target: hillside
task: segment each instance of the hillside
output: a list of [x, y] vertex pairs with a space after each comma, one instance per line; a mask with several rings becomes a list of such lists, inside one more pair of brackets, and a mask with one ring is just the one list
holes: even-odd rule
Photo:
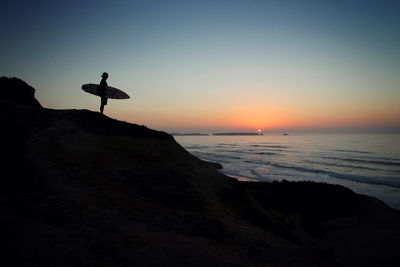
[[392, 209], [378, 199], [357, 194], [341, 186], [307, 182], [258, 183], [240, 182], [219, 172], [220, 164], [203, 161], [191, 155], [175, 141], [171, 135], [145, 127], [112, 119], [98, 113], [86, 110], [51, 110], [6, 99], [0, 101], [1, 145], [4, 157], [1, 161], [1, 228], [3, 261], [6, 265], [73, 266], [107, 265], [138, 266], [156, 265], [215, 266], [397, 266], [400, 262], [400, 212]]

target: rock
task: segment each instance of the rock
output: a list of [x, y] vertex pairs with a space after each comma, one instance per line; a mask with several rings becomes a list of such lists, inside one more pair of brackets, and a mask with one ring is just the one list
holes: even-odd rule
[[11, 101], [21, 105], [36, 107], [42, 107], [35, 97], [35, 89], [20, 79], [16, 78], [8, 78], [4, 76], [0, 78], [0, 99], [2, 100]]

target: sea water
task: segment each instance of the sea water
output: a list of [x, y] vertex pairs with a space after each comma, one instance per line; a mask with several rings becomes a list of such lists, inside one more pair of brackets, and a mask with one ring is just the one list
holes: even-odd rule
[[268, 182], [285, 180], [292, 181], [312, 181], [343, 185], [358, 193], [376, 197], [384, 201], [392, 207], [400, 210], [400, 134], [292, 134], [288, 135], [268, 134], [256, 136], [175, 136], [176, 140], [192, 154], [204, 160], [221, 163], [223, 167], [222, 172], [241, 180], [264, 181]]

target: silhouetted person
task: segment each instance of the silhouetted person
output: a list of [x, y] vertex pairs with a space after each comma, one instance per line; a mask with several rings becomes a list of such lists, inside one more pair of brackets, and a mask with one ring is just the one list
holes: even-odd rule
[[104, 72], [102, 75], [102, 79], [100, 83], [99, 89], [100, 91], [101, 103], [100, 110], [101, 114], [103, 114], [104, 106], [108, 104], [107, 103], [108, 98], [106, 96], [106, 92], [108, 85], [106, 81], [108, 77], [108, 73]]

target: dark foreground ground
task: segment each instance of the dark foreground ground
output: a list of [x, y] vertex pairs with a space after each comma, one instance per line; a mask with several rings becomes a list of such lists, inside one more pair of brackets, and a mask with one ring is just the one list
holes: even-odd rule
[[400, 266], [400, 212], [392, 209], [378, 199], [357, 194], [341, 186], [307, 182], [257, 183], [239, 182], [218, 172], [219, 164], [204, 162], [190, 154], [169, 135], [140, 126], [111, 119], [98, 113], [85, 110], [53, 110], [0, 101], [0, 140], [2, 149], [0, 198], [1, 226], [1, 266], [114, 266], [374, 266]]

